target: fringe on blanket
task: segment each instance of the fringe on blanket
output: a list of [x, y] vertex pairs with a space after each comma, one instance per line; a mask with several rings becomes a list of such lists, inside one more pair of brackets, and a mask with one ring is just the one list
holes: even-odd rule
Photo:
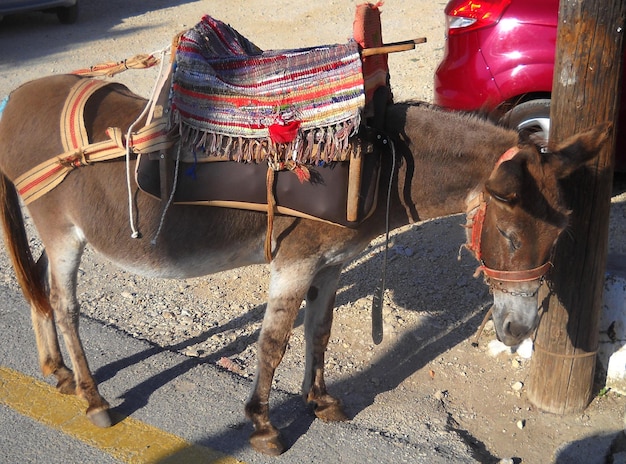
[[220, 161], [232, 161], [254, 163], [264, 162], [270, 160], [277, 162], [292, 161], [299, 164], [306, 164], [320, 166], [337, 161], [348, 161], [352, 158], [360, 156], [361, 150], [358, 144], [351, 143], [350, 137], [357, 133], [360, 122], [359, 117], [341, 124], [304, 131], [294, 141], [286, 143], [276, 143], [269, 137], [261, 139], [238, 137], [200, 130], [184, 124], [180, 124], [181, 143], [191, 149], [182, 151], [182, 157], [181, 161], [189, 163]]

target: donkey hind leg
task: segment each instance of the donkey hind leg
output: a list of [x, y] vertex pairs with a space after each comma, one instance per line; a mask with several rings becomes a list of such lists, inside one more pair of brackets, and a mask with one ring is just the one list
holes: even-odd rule
[[305, 376], [302, 387], [302, 393], [305, 401], [313, 406], [316, 417], [326, 421], [344, 421], [348, 419], [344, 412], [340, 401], [327, 393], [324, 377], [324, 360], [332, 326], [335, 297], [342, 266], [333, 266], [321, 270], [315, 277], [306, 295], [305, 326], [306, 354]]
[[[53, 375], [57, 378], [57, 389], [64, 394], [76, 394], [76, 386], [73, 373], [65, 364], [62, 357], [58, 341], [58, 337], [53, 316], [48, 317], [40, 313], [33, 305], [31, 308], [31, 316], [38, 350], [40, 367], [44, 376]], [[37, 262], [37, 269], [41, 280], [46, 282], [48, 273], [48, 262], [45, 250]]]
[[314, 266], [302, 261], [288, 265], [278, 265], [275, 260], [272, 264], [268, 302], [258, 342], [257, 354], [258, 362], [254, 385], [250, 396], [245, 407], [246, 416], [253, 422], [254, 431], [250, 438], [251, 446], [258, 451], [275, 456], [280, 454], [286, 449], [281, 440], [279, 431], [271, 424], [269, 417], [269, 399], [271, 387], [275, 371], [282, 359], [297, 315], [301, 304], [315, 272]]
[[[63, 337], [74, 370], [75, 394], [88, 402], [87, 415], [93, 424], [100, 427], [111, 427], [111, 420], [108, 413], [109, 405], [105, 399], [99, 394], [96, 382], [91, 373], [78, 331], [79, 321], [79, 306], [76, 296], [76, 288], [77, 274], [84, 245], [77, 237], [68, 238], [69, 233], [64, 243], [66, 248], [62, 250], [48, 248], [49, 268], [50, 301], [54, 311], [55, 321]], [[51, 333], [49, 328], [47, 335], [50, 339]]]

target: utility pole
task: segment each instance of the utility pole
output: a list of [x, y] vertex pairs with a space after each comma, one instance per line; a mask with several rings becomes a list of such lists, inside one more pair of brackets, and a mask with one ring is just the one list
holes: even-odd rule
[[607, 251], [609, 211], [612, 185], [616, 127], [620, 99], [626, 2], [622, 0], [560, 0], [556, 55], [551, 105], [551, 122], [550, 141], [557, 142], [602, 122], [612, 121], [614, 125], [612, 140], [606, 144], [593, 166], [585, 172], [574, 174], [564, 181], [566, 200], [573, 211], [570, 226], [557, 243], [553, 269], [539, 296], [543, 313], [536, 337], [528, 385], [528, 399], [541, 410], [559, 414], [582, 412], [592, 399]]

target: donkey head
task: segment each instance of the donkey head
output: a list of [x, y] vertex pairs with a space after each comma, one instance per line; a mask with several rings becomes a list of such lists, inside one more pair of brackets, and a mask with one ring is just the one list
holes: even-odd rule
[[522, 144], [508, 151], [499, 161], [477, 197], [479, 201], [474, 200], [474, 209], [468, 213], [468, 246], [475, 254], [480, 263], [478, 270], [483, 272], [494, 296], [493, 319], [498, 339], [509, 346], [518, 344], [532, 333], [538, 322], [538, 291], [544, 275], [551, 267], [551, 255], [558, 238], [568, 224], [569, 211], [563, 202], [559, 182], [597, 155], [603, 142], [608, 138], [610, 124], [601, 124], [588, 131], [572, 137], [545, 153], [540, 153], [532, 143]]

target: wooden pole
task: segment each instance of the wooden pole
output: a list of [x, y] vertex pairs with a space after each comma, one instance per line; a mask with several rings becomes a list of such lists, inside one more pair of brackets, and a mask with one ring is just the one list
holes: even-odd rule
[[[604, 284], [615, 139], [614, 135], [600, 154], [595, 166], [585, 172], [576, 173], [564, 181], [566, 199], [573, 210], [571, 225], [558, 242], [554, 260], [554, 269], [540, 293], [543, 314], [536, 337], [527, 390], [530, 402], [542, 410], [559, 414], [582, 412], [592, 399], [602, 295]], [[623, 40], [626, 3], [622, 0], [560, 0], [557, 46], [551, 106], [551, 122], [550, 141], [558, 142], [603, 121], [617, 121], [621, 85]]]
[[361, 51], [361, 56], [364, 57], [376, 55], [381, 54], [386, 54], [398, 52], [406, 51], [414, 49], [416, 44], [426, 43], [427, 39], [424, 37], [419, 38], [405, 41], [388, 44], [384, 44], [380, 47], [376, 47], [366, 48]]

